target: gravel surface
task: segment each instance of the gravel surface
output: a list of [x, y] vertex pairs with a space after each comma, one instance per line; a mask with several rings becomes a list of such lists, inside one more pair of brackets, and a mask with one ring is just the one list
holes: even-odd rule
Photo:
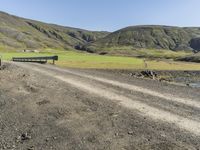
[[32, 150], [47, 150], [52, 149], [56, 150], [77, 149], [83, 150], [92, 149], [111, 149], [115, 150], [122, 149], [181, 149], [200, 149], [200, 101], [199, 99], [200, 95], [199, 88], [193, 88], [184, 86], [172, 85], [165, 82], [135, 78], [129, 74], [120, 71], [63, 69], [48, 65], [13, 63], [7, 63], [4, 69], [0, 70], [0, 149]]
[[[147, 80], [155, 80], [161, 82], [167, 82], [170, 84], [175, 84], [184, 86], [188, 86], [193, 87], [192, 84], [200, 84], [200, 71], [153, 71], [145, 70], [147, 71], [139, 70], [101, 70], [95, 69], [92, 71], [97, 72], [101, 73], [100, 74], [104, 73], [116, 74], [116, 76], [125, 76], [129, 78], [135, 78]], [[155, 77], [155, 79], [152, 75], [148, 74], [146, 77], [146, 72], [152, 72]], [[93, 70], [87, 70], [90, 72]], [[85, 69], [81, 71], [86, 71]]]

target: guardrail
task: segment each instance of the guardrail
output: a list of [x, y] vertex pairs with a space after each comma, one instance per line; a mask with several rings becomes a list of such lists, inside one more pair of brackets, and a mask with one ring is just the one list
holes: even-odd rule
[[44, 56], [46, 57], [42, 56], [44, 57], [14, 57], [13, 56], [12, 61], [19, 62], [29, 62], [40, 63], [44, 64], [47, 63], [48, 60], [53, 60], [53, 64], [55, 64], [55, 60], [56, 62], [58, 60], [58, 56]]

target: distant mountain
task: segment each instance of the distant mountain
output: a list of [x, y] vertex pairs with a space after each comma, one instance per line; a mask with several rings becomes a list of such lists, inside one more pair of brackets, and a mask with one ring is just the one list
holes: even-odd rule
[[84, 45], [90, 42], [93, 42], [100, 38], [104, 37], [109, 33], [107, 32], [96, 32], [73, 28], [50, 24], [40, 22], [22, 18], [7, 14], [8, 13], [0, 12], [0, 49], [9, 48], [20, 49], [24, 48], [23, 49], [27, 48], [28, 49], [51, 48], [74, 49], [76, 48], [79, 49]]
[[[159, 25], [151, 26], [133, 26], [122, 29], [112, 33], [106, 32], [89, 31], [81, 29], [74, 28], [45, 23], [15, 16], [2, 12], [0, 12], [0, 50], [5, 49], [44, 49], [48, 48], [59, 49], [74, 49], [97, 53], [104, 54], [110, 53], [110, 51], [117, 54], [122, 54], [126, 53], [126, 55], [135, 56], [140, 49], [160, 49], [176, 51], [186, 50], [191, 52], [193, 51], [197, 52], [200, 51], [200, 28], [194, 27], [184, 27], [186, 28], [167, 26], [157, 26]], [[151, 51], [151, 58], [154, 53], [155, 52]], [[146, 56], [146, 54], [136, 56]], [[145, 53], [147, 52], [140, 51], [140, 52]]]
[[87, 45], [85, 49], [89, 51], [98, 51], [103, 50], [110, 49], [113, 47], [121, 47], [128, 46], [133, 48], [155, 49], [166, 49], [176, 51], [182, 50], [186, 50], [193, 51], [191, 50], [200, 51], [200, 28], [192, 27], [184, 27], [186, 28], [167, 26], [131, 26], [133, 27], [128, 27], [117, 31], [110, 34], [105, 37]]

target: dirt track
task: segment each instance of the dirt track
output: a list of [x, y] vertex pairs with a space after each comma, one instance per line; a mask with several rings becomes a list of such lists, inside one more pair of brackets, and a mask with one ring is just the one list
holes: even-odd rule
[[6, 69], [0, 71], [0, 149], [56, 149], [60, 150], [71, 149], [164, 149], [200, 149], [200, 96], [199, 89], [170, 85], [163, 83], [132, 78], [126, 76], [122, 76], [115, 72], [110, 73], [105, 71], [64, 69], [46, 65], [17, 63], [8, 65]]

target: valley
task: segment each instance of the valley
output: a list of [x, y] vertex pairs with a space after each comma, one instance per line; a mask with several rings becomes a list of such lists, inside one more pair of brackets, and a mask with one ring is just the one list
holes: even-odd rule
[[[93, 31], [72, 27], [68, 27], [19, 17], [0, 11], [0, 58], [2, 62], [0, 69], [0, 150], [80, 150], [155, 150], [184, 150], [196, 150], [200, 148], [200, 98], [200, 27], [185, 27], [158, 25], [142, 25], [125, 27], [116, 31]], [[40, 57], [34, 59], [36, 63], [30, 62], [30, 58], [26, 58], [26, 62], [14, 62], [13, 57]], [[46, 56], [58, 56], [58, 61], [54, 63], [43, 60], [43, 65], [40, 59]]]

